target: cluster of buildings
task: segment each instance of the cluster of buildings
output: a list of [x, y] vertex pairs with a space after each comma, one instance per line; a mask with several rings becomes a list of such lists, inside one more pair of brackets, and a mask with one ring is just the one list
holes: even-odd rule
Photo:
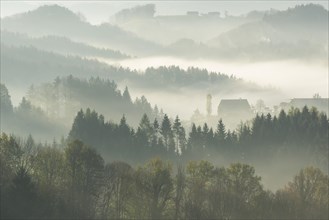
[[206, 103], [206, 115], [202, 115], [197, 109], [190, 120], [198, 125], [201, 125], [206, 122], [210, 127], [216, 128], [219, 119], [222, 119], [224, 123], [228, 129], [235, 129], [243, 121], [247, 121], [253, 118], [257, 113], [261, 114], [265, 114], [270, 113], [273, 115], [277, 115], [282, 110], [288, 112], [292, 107], [302, 109], [305, 105], [310, 109], [314, 107], [320, 112], [323, 112], [328, 115], [329, 111], [329, 98], [322, 98], [318, 96], [314, 96], [313, 98], [294, 98], [289, 101], [291, 102], [283, 102], [278, 106], [276, 106], [272, 109], [271, 109], [263, 104], [260, 108], [256, 108], [250, 105], [247, 99], [222, 99], [219, 104], [217, 110], [217, 114], [212, 114], [212, 96], [208, 94]]

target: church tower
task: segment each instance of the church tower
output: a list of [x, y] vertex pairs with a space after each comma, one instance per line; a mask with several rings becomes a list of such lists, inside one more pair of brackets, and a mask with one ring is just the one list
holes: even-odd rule
[[208, 94], [207, 97], [207, 101], [206, 106], [207, 116], [210, 116], [212, 113], [212, 98], [211, 94]]

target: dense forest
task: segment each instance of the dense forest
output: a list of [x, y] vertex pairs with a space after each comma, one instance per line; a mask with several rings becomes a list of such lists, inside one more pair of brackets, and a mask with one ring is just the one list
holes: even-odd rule
[[121, 92], [117, 87], [115, 82], [98, 78], [91, 78], [88, 80], [79, 79], [71, 76], [61, 78], [57, 77], [53, 83], [45, 83], [38, 86], [31, 86], [28, 91], [26, 97], [23, 97], [17, 107], [13, 106], [10, 94], [7, 88], [4, 84], [0, 84], [1, 88], [1, 129], [7, 132], [14, 133], [18, 135], [25, 136], [32, 133], [39, 140], [49, 140], [67, 135], [77, 111], [82, 108], [87, 108], [92, 105], [98, 111], [103, 113], [106, 117], [110, 118], [115, 122], [119, 122], [123, 114], [129, 117], [131, 125], [137, 126], [142, 115], [146, 114], [153, 118], [162, 117], [164, 112], [156, 106], [152, 107], [144, 96], [138, 97], [133, 101], [127, 87]]
[[[206, 69], [192, 67], [185, 69], [172, 65], [168, 66], [150, 67], [142, 71], [132, 70], [128, 68], [119, 67], [107, 64], [94, 59], [88, 59], [81, 57], [69, 55], [66, 56], [41, 50], [30, 46], [10, 46], [2, 42], [1, 47], [1, 57], [2, 63], [1, 67], [2, 77], [2, 83], [18, 86], [21, 88], [26, 88], [32, 84], [37, 84], [49, 82], [58, 77], [66, 77], [70, 75], [80, 78], [84, 78], [99, 77], [103, 79], [110, 79], [121, 85], [131, 85], [137, 88], [149, 89], [152, 91], [166, 91], [169, 89], [175, 91], [182, 91], [185, 87], [199, 91], [206, 89], [210, 89], [215, 93], [236, 93], [250, 91], [268, 91], [269, 89], [243, 80], [236, 77], [217, 72], [209, 71]], [[21, 77], [27, 78], [23, 83], [17, 79]]]
[[328, 215], [328, 176], [318, 168], [310, 167], [300, 170], [284, 188], [273, 192], [266, 190], [254, 168], [248, 164], [235, 163], [226, 167], [218, 167], [209, 162], [202, 160], [189, 162], [185, 165], [178, 164], [177, 166], [170, 162], [156, 158], [149, 160], [145, 164], [133, 167], [125, 162], [117, 161], [105, 162], [101, 155], [93, 148], [78, 140], [66, 142], [47, 144], [37, 144], [30, 135], [26, 140], [3, 133], [0, 138], [1, 182], [1, 219], [11, 218], [22, 219], [34, 218], [51, 219], [55, 218], [102, 219], [238, 219], [242, 218], [255, 219], [325, 219]]
[[153, 118], [158, 116], [161, 111], [157, 106], [152, 107], [151, 105], [144, 96], [138, 97], [134, 100], [132, 98], [127, 87], [121, 92], [114, 81], [104, 80], [98, 77], [92, 77], [88, 80], [81, 79], [71, 76], [61, 78], [57, 77], [52, 83], [46, 83], [36, 86], [31, 86], [27, 93], [27, 97], [33, 105], [37, 106], [44, 110], [49, 116], [58, 119], [71, 122], [75, 116], [77, 111], [82, 108], [84, 109], [92, 106], [96, 111], [101, 112], [107, 117], [118, 122], [123, 113], [130, 118], [132, 125], [137, 125], [139, 120], [143, 114], [146, 114]]
[[103, 115], [89, 109], [79, 111], [74, 121], [68, 139], [73, 140], [78, 139], [89, 145], [93, 146], [105, 155], [109, 155], [109, 158], [119, 158], [124, 160], [137, 162], [146, 160], [151, 157], [157, 156], [167, 159], [187, 161], [191, 159], [203, 159], [216, 161], [220, 158], [236, 161], [266, 161], [270, 158], [291, 156], [295, 158], [307, 158], [308, 162], [316, 163], [325, 169], [328, 165], [326, 155], [328, 155], [328, 133], [329, 123], [326, 115], [318, 112], [315, 108], [309, 110], [306, 106], [302, 110], [292, 109], [287, 113], [282, 110], [278, 116], [264, 115], [257, 115], [250, 123], [242, 123], [235, 131], [226, 130], [224, 123], [220, 119], [216, 129], [211, 128], [205, 123], [203, 127], [192, 124], [190, 131], [186, 132], [178, 116], [172, 121], [165, 114], [161, 120], [157, 117], [152, 122], [146, 114], [144, 114], [136, 130], [129, 126], [124, 115], [119, 124], [106, 122]]

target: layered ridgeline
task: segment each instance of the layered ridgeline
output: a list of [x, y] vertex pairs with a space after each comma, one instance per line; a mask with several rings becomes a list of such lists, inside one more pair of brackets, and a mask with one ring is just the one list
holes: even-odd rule
[[270, 14], [265, 14], [263, 18], [259, 21], [247, 23], [222, 34], [215, 38], [208, 41], [207, 45], [212, 47], [219, 48], [227, 57], [231, 58], [236, 56], [247, 59], [259, 60], [297, 58], [306, 59], [314, 59], [327, 60], [328, 52], [328, 17], [329, 13], [327, 9], [319, 5], [309, 4], [307, 5], [300, 5], [293, 8], [290, 8], [285, 11], [280, 11]]
[[244, 60], [262, 61], [267, 60], [300, 59], [313, 59], [326, 61], [328, 54], [328, 10], [321, 5], [311, 4], [301, 5], [281, 11], [272, 9], [268, 11], [253, 11], [245, 15], [237, 16], [233, 16], [228, 14], [222, 15], [214, 9], [215, 11], [203, 14], [196, 11], [189, 12], [185, 15], [179, 15], [156, 16], [154, 5], [137, 6], [133, 8], [123, 10], [115, 15], [115, 24], [124, 29], [132, 31], [139, 35], [156, 42], [162, 42], [166, 45], [167, 53], [173, 56], [178, 56], [192, 58], [209, 58], [213, 59]]
[[190, 39], [197, 42], [203, 42], [209, 39], [240, 25], [244, 23], [262, 19], [261, 18], [265, 12], [252, 12], [247, 15], [233, 16], [226, 14], [225, 17], [215, 10], [219, 10], [222, 8], [213, 8], [214, 11], [205, 14], [201, 14], [196, 11], [177, 15], [157, 15], [157, 9], [155, 4], [147, 4], [145, 5], [140, 5], [130, 8], [126, 8], [116, 13], [113, 17], [112, 22], [125, 30], [133, 32], [142, 37], [151, 41], [159, 42], [164, 45], [168, 45], [180, 39]]
[[190, 58], [242, 60], [278, 60], [290, 58], [297, 59], [307, 59], [326, 60], [328, 53], [328, 35], [326, 31], [328, 26], [328, 11], [323, 6], [312, 4], [298, 6], [282, 11], [254, 11], [242, 16], [233, 16], [226, 14], [223, 18], [218, 13], [200, 14], [196, 12], [185, 15], [155, 16], [155, 7], [151, 5], [139, 6], [121, 11], [115, 15], [115, 21], [111, 23], [104, 23], [100, 25], [91, 25], [80, 16], [65, 8], [57, 5], [43, 6], [33, 11], [1, 19], [1, 30], [24, 33], [37, 37], [52, 35], [63, 36], [74, 41], [83, 42], [94, 46], [121, 51], [122, 53], [134, 56], [169, 56]]
[[[76, 56], [65, 56], [55, 53], [40, 50], [34, 47], [26, 46], [18, 47], [14, 46], [10, 46], [5, 43], [1, 45], [1, 67], [3, 82], [11, 84], [15, 82], [15, 78], [26, 76], [25, 84], [35, 84], [51, 80], [58, 76], [65, 76], [70, 75], [82, 77], [88, 77], [92, 76], [96, 77], [109, 78], [119, 83], [125, 81], [135, 84], [140, 87], [149, 88], [155, 88], [167, 90], [168, 88], [177, 89], [189, 87], [202, 90], [205, 88], [214, 87], [210, 89], [227, 90], [231, 93], [234, 90], [238, 91], [255, 90], [263, 89], [253, 83], [248, 83], [244, 82], [240, 79], [220, 73], [209, 71], [205, 69], [195, 68], [191, 67], [185, 70], [177, 66], [161, 66], [157, 68], [150, 67], [143, 71], [131, 70], [127, 68], [112, 66], [102, 62], [92, 59], [86, 59]], [[229, 86], [234, 87], [231, 92]]]
[[273, 60], [296, 59], [305, 59], [326, 61], [328, 54], [328, 10], [318, 5], [311, 4], [307, 5], [302, 5], [283, 11], [273, 11], [261, 13], [263, 15], [250, 22], [245, 22], [213, 37], [201, 42], [186, 38], [179, 39], [168, 46], [171, 54], [193, 58], [219, 58], [222, 60], [237, 60], [260, 61]]
[[[58, 76], [61, 77], [70, 75], [81, 78], [98, 77], [113, 80], [122, 87], [128, 84], [130, 88], [138, 89], [143, 94], [147, 94], [147, 92], [170, 92], [191, 95], [191, 91], [198, 93], [210, 90], [212, 94], [221, 96], [227, 94], [234, 96], [238, 96], [243, 93], [273, 92], [274, 89], [264, 88], [253, 83], [244, 81], [233, 76], [229, 76], [221, 73], [208, 71], [204, 69], [190, 67], [185, 70], [176, 66], [163, 66], [156, 68], [151, 67], [143, 71], [139, 72], [126, 68], [111, 66], [96, 60], [91, 60], [73, 56], [65, 56], [54, 53], [39, 50], [33, 47], [14, 47], [1, 44], [1, 74], [2, 80], [8, 87], [17, 91], [23, 90], [26, 91], [31, 84], [37, 85], [41, 83], [49, 82]], [[24, 77], [24, 81], [20, 80]]]
[[1, 20], [1, 30], [4, 30], [14, 32], [25, 33], [31, 36], [38, 37], [49, 35], [63, 36], [75, 41], [81, 42], [100, 47], [104, 47], [108, 49], [119, 50], [124, 53], [135, 55], [150, 55], [162, 50], [162, 47], [154, 43], [140, 38], [131, 32], [125, 31], [118, 27], [110, 24], [92, 25], [83, 19], [80, 15], [76, 14], [64, 7], [56, 5], [44, 5], [35, 10], [9, 17], [3, 18]]
[[104, 58], [117, 60], [118, 59], [125, 59], [129, 58], [129, 56], [120, 52], [121, 51], [116, 51], [109, 49], [95, 47], [82, 43], [73, 41], [68, 38], [59, 36], [55, 36], [31, 37], [27, 36], [29, 35], [23, 34], [4, 31], [1, 31], [1, 43], [10, 46], [23, 47], [21, 46], [30, 47], [35, 47], [35, 48], [51, 52], [55, 52], [64, 55], [74, 55], [84, 57], [100, 57]]
[[[67, 76], [71, 74], [80, 77], [101, 76], [105, 76], [110, 73], [114, 74], [119, 72], [124, 74], [125, 69], [112, 67], [94, 60], [90, 60], [75, 56], [64, 56], [56, 53], [48, 52], [31, 47], [19, 47], [9, 46], [5, 44], [1, 44], [1, 72], [2, 82], [9, 86], [19, 89], [27, 89], [32, 84], [37, 84], [51, 81], [58, 76]], [[24, 81], [20, 80], [24, 77]]]

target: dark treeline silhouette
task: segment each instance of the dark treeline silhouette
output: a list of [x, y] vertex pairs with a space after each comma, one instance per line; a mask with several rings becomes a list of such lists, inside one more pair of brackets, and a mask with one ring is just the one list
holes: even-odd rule
[[[209, 149], [212, 153], [217, 152], [228, 155], [237, 159], [241, 159], [241, 157], [252, 159], [267, 158], [277, 154], [296, 153], [304, 153], [313, 156], [320, 156], [323, 160], [328, 152], [328, 131], [329, 127], [327, 115], [323, 113], [319, 113], [315, 108], [310, 109], [305, 106], [301, 111], [297, 108], [293, 108], [287, 113], [282, 110], [277, 117], [270, 114], [264, 115], [257, 115], [248, 123], [243, 123], [234, 131], [226, 130], [225, 126], [221, 120], [218, 123], [216, 130], [214, 131], [205, 124], [203, 127], [193, 125], [189, 137], [189, 150], [197, 152], [206, 155]], [[201, 143], [196, 142], [201, 140]]]
[[114, 161], [106, 163], [96, 150], [77, 140], [66, 142], [47, 144], [37, 144], [30, 135], [26, 140], [4, 134], [0, 135], [1, 185], [1, 218], [31, 219], [29, 218], [55, 219], [73, 218], [80, 219], [328, 219], [328, 177], [319, 168], [309, 167], [301, 170], [285, 187], [274, 192], [265, 190], [259, 177], [252, 166], [239, 163], [234, 163], [227, 167], [216, 167], [211, 163], [203, 160], [199, 161], [191, 161], [185, 166], [179, 165], [175, 167], [169, 162], [157, 158], [150, 160], [141, 166], [133, 167], [124, 162]]
[[219, 121], [216, 129], [211, 128], [205, 123], [203, 127], [192, 124], [191, 129], [187, 134], [178, 116], [172, 122], [166, 114], [162, 119], [157, 118], [152, 122], [145, 113], [142, 118], [136, 131], [128, 125], [124, 115], [119, 124], [103, 121], [105, 117], [87, 108], [86, 112], [80, 110], [75, 119], [69, 135], [70, 140], [78, 139], [96, 148], [106, 155], [110, 155], [110, 158], [118, 158], [134, 162], [144, 161], [153, 156], [157, 156], [167, 159], [187, 161], [191, 159], [199, 159], [216, 160], [217, 156], [235, 161], [266, 161], [270, 158], [282, 156], [287, 157], [293, 155], [294, 158], [307, 158], [308, 162], [326, 168], [328, 151], [328, 133], [329, 123], [326, 115], [318, 112], [315, 108], [309, 109], [305, 106], [302, 110], [296, 109], [291, 109], [288, 114], [282, 110], [278, 116], [264, 115], [257, 115], [251, 122], [242, 124], [234, 131], [226, 130], [222, 120]]
[[240, 86], [250, 91], [255, 90], [261, 90], [262, 88], [252, 83], [245, 83], [242, 79], [216, 72], [209, 71], [205, 69], [190, 67], [185, 70], [177, 66], [161, 66], [157, 68], [150, 67], [145, 70], [144, 74], [140, 74], [136, 76], [132, 79], [134, 83], [145, 88], [153, 88], [174, 89], [191, 88], [196, 89], [211, 88], [215, 91], [223, 91], [230, 88], [233, 90], [239, 91]]
[[[156, 91], [168, 91], [168, 89], [181, 92], [182, 88], [189, 88], [195, 90], [211, 89], [213, 92], [224, 93], [230, 92], [235, 93], [255, 91], [268, 91], [266, 89], [254, 83], [248, 82], [222, 73], [209, 71], [205, 69], [195, 68], [191, 67], [185, 70], [176, 66], [163, 66], [156, 68], [151, 67], [141, 72], [127, 68], [111, 66], [97, 60], [85, 59], [75, 56], [65, 56], [40, 50], [33, 47], [18, 47], [10, 46], [1, 43], [1, 63], [2, 83], [18, 86], [20, 89], [27, 88], [32, 84], [36, 85], [42, 83], [48, 82], [57, 77], [66, 77], [70, 75], [81, 78], [97, 77], [114, 80], [118, 84], [123, 83], [144, 89], [156, 89]], [[18, 80], [24, 76], [25, 81]]]
[[185, 130], [181, 125], [179, 120], [179, 118], [173, 126], [167, 115], [164, 115], [162, 122], [160, 122], [155, 118], [153, 123], [146, 114], [144, 114], [136, 130], [129, 126], [125, 116], [122, 117], [119, 124], [104, 121], [104, 115], [99, 115], [94, 111], [87, 109], [86, 111], [80, 110], [77, 115], [73, 123], [68, 139], [71, 140], [78, 139], [98, 149], [106, 159], [116, 159], [133, 162], [135, 163], [142, 162], [154, 156], [157, 156], [169, 159], [175, 159], [178, 154], [177, 144], [181, 144], [180, 148], [184, 150], [186, 145]]

